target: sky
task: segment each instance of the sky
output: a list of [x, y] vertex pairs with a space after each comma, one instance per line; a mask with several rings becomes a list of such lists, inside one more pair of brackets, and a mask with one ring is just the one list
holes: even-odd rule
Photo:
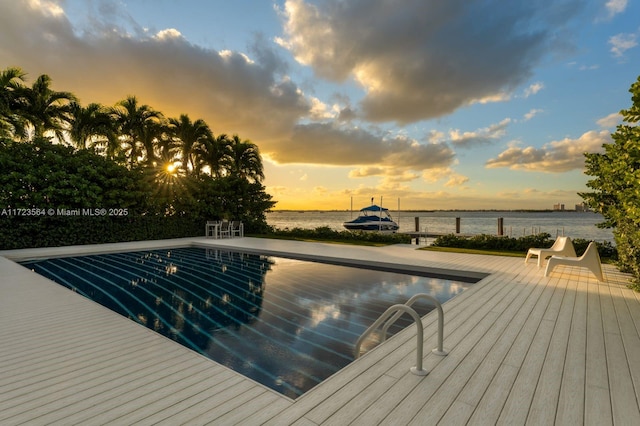
[[344, 209], [365, 207], [373, 199], [387, 207], [417, 210], [462, 209], [551, 209], [562, 202], [569, 210], [582, 201], [577, 193], [587, 191], [583, 152], [600, 152], [621, 120], [619, 110], [631, 107], [629, 88], [640, 74], [640, 0], [619, 0], [281, 0], [0, 0], [0, 70], [16, 65], [26, 71], [28, 85], [43, 73], [51, 76], [53, 90], [74, 92], [84, 105], [95, 101], [110, 106], [130, 95], [171, 118], [186, 113], [193, 120], [203, 118], [215, 134], [237, 135], [258, 145], [263, 158], [266, 190], [277, 203], [275, 209]]

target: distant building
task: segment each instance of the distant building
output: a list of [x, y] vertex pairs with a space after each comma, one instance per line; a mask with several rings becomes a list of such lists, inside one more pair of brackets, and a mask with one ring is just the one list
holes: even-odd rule
[[589, 212], [591, 211], [589, 207], [586, 203], [582, 202], [583, 203], [577, 204], [575, 206], [575, 211], [578, 212]]
[[554, 204], [553, 209], [555, 211], [564, 211], [565, 209], [565, 204]]

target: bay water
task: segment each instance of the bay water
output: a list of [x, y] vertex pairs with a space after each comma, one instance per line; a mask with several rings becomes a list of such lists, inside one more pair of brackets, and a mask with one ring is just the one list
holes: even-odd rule
[[[613, 242], [612, 229], [602, 229], [595, 226], [605, 220], [600, 214], [589, 212], [561, 211], [412, 211], [391, 211], [392, 218], [400, 225], [399, 232], [416, 232], [416, 217], [419, 231], [442, 234], [456, 233], [456, 218], [460, 218], [460, 233], [467, 235], [485, 234], [498, 235], [498, 219], [502, 218], [503, 234], [515, 238], [544, 232], [550, 234], [552, 238], [564, 235], [574, 239], [578, 238], [602, 242], [607, 241]], [[266, 214], [268, 224], [279, 229], [291, 229], [295, 228], [310, 229], [325, 227], [340, 231], [345, 229], [341, 223], [354, 219], [358, 216], [358, 211], [273, 211]]]

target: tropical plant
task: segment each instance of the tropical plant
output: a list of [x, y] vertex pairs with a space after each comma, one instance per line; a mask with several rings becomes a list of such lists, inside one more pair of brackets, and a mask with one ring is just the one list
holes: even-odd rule
[[24, 127], [23, 122], [18, 114], [14, 111], [19, 101], [19, 96], [23, 87], [25, 73], [20, 68], [14, 67], [10, 67], [5, 70], [0, 72], [0, 137], [12, 137], [17, 134], [21, 137], [24, 131]]
[[254, 144], [247, 140], [242, 141], [238, 135], [234, 135], [231, 140], [230, 145], [231, 152], [230, 157], [230, 166], [228, 171], [230, 175], [237, 176], [244, 179], [255, 182], [261, 182], [264, 178], [264, 174], [262, 162], [258, 147]]
[[84, 149], [90, 146], [101, 146], [105, 151], [112, 150], [116, 141], [116, 137], [114, 132], [113, 123], [109, 110], [97, 103], [92, 103], [83, 108], [78, 102], [73, 102], [69, 104], [69, 110], [71, 115], [68, 133], [72, 143], [76, 148]]
[[[227, 217], [244, 221], [246, 230], [266, 228], [265, 212], [275, 205], [261, 183], [264, 176], [260, 155], [256, 145], [237, 136], [230, 138], [224, 134], [214, 137], [208, 125], [201, 119], [193, 121], [184, 113], [178, 119], [165, 120], [161, 112], [139, 103], [135, 96], [129, 96], [110, 109], [93, 102], [83, 107], [72, 93], [53, 91], [48, 75], [42, 75], [29, 87], [24, 82], [25, 73], [18, 68], [8, 68], [0, 73], [0, 171], [0, 202], [7, 208], [126, 208], [133, 217], [129, 216], [131, 231], [121, 221], [116, 225], [106, 217], [94, 222], [102, 234], [110, 234], [104, 241], [144, 238], [151, 236], [179, 236], [182, 231], [171, 222], [172, 231], [157, 233], [167, 222], [156, 222], [154, 218], [180, 217], [191, 223], [183, 235], [195, 235], [191, 225], [209, 219]], [[54, 217], [41, 217], [22, 222], [17, 219], [2, 228], [11, 241], [19, 240], [25, 244], [86, 243], [94, 241], [85, 234], [89, 223], [80, 217], [75, 226]], [[47, 233], [46, 241], [30, 238], [43, 235], [52, 225], [57, 231]], [[60, 141], [69, 141], [73, 146], [50, 143], [53, 135]], [[142, 232], [138, 227], [153, 226], [154, 232]]]
[[153, 146], [154, 139], [161, 133], [159, 125], [163, 118], [162, 113], [153, 109], [147, 105], [139, 105], [137, 98], [134, 96], [130, 96], [123, 100], [117, 103], [115, 107], [111, 111], [115, 121], [117, 130], [123, 150], [127, 156], [129, 165], [132, 166], [142, 159], [146, 159], [147, 164], [152, 164], [155, 157]]
[[179, 118], [169, 118], [170, 129], [174, 138], [178, 141], [183, 172], [188, 175], [192, 172], [196, 171], [196, 156], [207, 139], [212, 138], [211, 130], [204, 120], [199, 119], [192, 122], [187, 114], [181, 114]]
[[142, 178], [142, 173], [140, 169], [131, 170], [89, 150], [75, 150], [71, 147], [59, 144], [52, 144], [45, 138], [38, 138], [27, 143], [0, 138], [0, 169], [4, 171], [0, 176], [0, 205], [12, 209], [46, 209], [111, 208], [128, 209], [128, 214], [147, 213], [147, 208], [149, 187]]
[[236, 176], [227, 176], [216, 178], [205, 174], [191, 177], [190, 191], [192, 206], [184, 206], [194, 214], [211, 219], [226, 219], [241, 220], [245, 225], [245, 229], [254, 232], [267, 232], [265, 212], [271, 209], [276, 203], [269, 194], [265, 193], [265, 188], [259, 182], [251, 182]]
[[72, 93], [55, 91], [51, 89], [51, 79], [48, 75], [44, 74], [39, 76], [30, 88], [26, 88], [20, 89], [20, 95], [17, 101], [17, 111], [21, 116], [31, 127], [33, 132], [32, 137], [34, 139], [44, 137], [46, 133], [53, 133], [58, 140], [64, 141], [64, 132], [68, 126], [71, 119], [69, 104], [78, 100]]
[[208, 168], [211, 176], [218, 178], [224, 176], [229, 165], [231, 156], [230, 141], [226, 134], [222, 134], [215, 137], [211, 136], [204, 139], [202, 144], [196, 151], [195, 171], [199, 174], [204, 168]]
[[632, 272], [635, 278], [635, 288], [640, 290], [640, 128], [636, 125], [640, 120], [640, 76], [631, 86], [632, 106], [620, 112], [625, 124], [620, 124], [612, 135], [612, 143], [603, 144], [604, 153], [585, 153], [586, 161], [586, 174], [595, 178], [588, 181], [587, 185], [593, 192], [579, 194], [591, 208], [603, 215], [606, 220], [599, 226], [612, 228], [618, 252], [620, 268]]
[[178, 198], [185, 197], [189, 195], [180, 193], [184, 188], [181, 181], [185, 175], [182, 169], [176, 166], [180, 150], [179, 143], [171, 137], [165, 132], [160, 135], [156, 141], [155, 148], [155, 152], [156, 162], [153, 167], [145, 166], [153, 171], [154, 181], [157, 188], [157, 194], [164, 200], [163, 203], [169, 205]]
[[170, 139], [168, 126], [164, 120], [158, 120], [154, 121], [149, 121], [140, 129], [139, 134], [141, 146], [143, 147], [143, 161], [147, 167], [157, 167], [159, 160], [159, 152], [161, 148], [166, 151], [167, 147], [174, 145]]

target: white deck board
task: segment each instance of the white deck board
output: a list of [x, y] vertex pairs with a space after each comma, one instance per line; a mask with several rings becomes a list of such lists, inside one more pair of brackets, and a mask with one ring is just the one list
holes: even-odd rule
[[569, 287], [575, 291], [575, 299], [567, 345], [566, 355], [564, 361], [564, 373], [562, 379], [555, 421], [559, 424], [584, 424], [586, 352], [587, 330], [587, 285], [583, 282], [578, 282], [576, 286]]
[[68, 255], [81, 250], [99, 253], [100, 247], [40, 249], [0, 253], [0, 425], [139, 424], [308, 425], [439, 424], [640, 424], [640, 295], [624, 287], [629, 277], [610, 265], [603, 265], [606, 281], [600, 284], [589, 271], [572, 267], [557, 267], [549, 278], [543, 276], [544, 269], [515, 258], [420, 251], [405, 245], [378, 248], [253, 239], [206, 240], [201, 238], [164, 242], [130, 243], [106, 246], [108, 251], [195, 244], [310, 257], [383, 261], [402, 266], [491, 273], [487, 277], [444, 305], [446, 358], [430, 353], [436, 345], [437, 316], [435, 311], [424, 317], [424, 367], [430, 373], [422, 378], [408, 372], [415, 363], [415, 325], [407, 328], [294, 401], [248, 379], [35, 274], [4, 258]]

